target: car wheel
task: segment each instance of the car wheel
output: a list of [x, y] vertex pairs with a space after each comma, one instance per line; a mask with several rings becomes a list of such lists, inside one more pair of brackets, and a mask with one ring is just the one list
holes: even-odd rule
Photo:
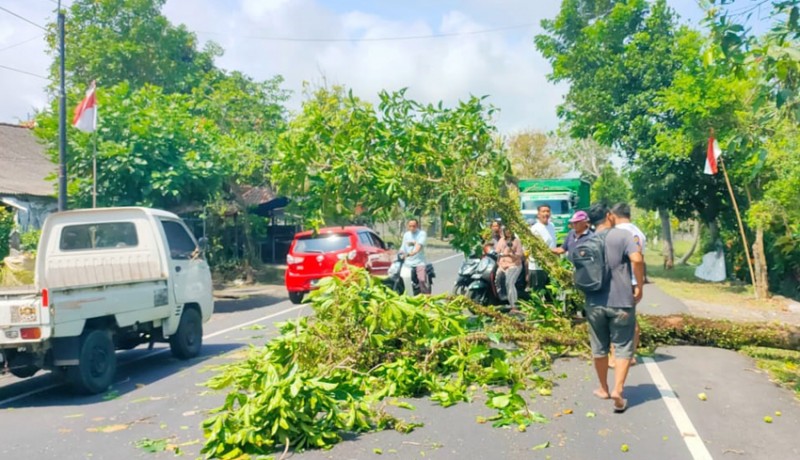
[[183, 311], [177, 331], [169, 338], [170, 347], [172, 354], [177, 358], [183, 360], [189, 359], [199, 355], [202, 345], [202, 337], [203, 333], [202, 322], [202, 318], [199, 312], [195, 308], [190, 308]]
[[289, 297], [290, 301], [294, 304], [302, 304], [305, 294], [305, 292], [299, 291], [295, 292], [289, 292]]
[[67, 367], [67, 378], [71, 386], [78, 392], [88, 394], [96, 394], [106, 390], [111, 385], [116, 369], [116, 355], [110, 331], [97, 329], [89, 329], [84, 332], [81, 342], [78, 365]]

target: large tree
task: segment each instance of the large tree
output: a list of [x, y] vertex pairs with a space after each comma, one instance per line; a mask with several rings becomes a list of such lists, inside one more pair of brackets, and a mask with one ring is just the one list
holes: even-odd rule
[[513, 174], [518, 178], [559, 178], [569, 171], [556, 152], [557, 139], [553, 136], [540, 131], [532, 130], [525, 130], [513, 134], [506, 140], [506, 147]]
[[[280, 77], [260, 82], [238, 72], [227, 72], [215, 67], [212, 60], [222, 52], [215, 44], [207, 44], [202, 51], [195, 36], [184, 27], [171, 24], [160, 12], [165, 0], [75, 0], [67, 11], [67, 105], [72, 108], [78, 104], [89, 81], [98, 80], [99, 130], [90, 136], [68, 128], [68, 168], [70, 206], [87, 206], [91, 204], [92, 156], [96, 143], [98, 172], [97, 185], [100, 205], [139, 204], [170, 208], [200, 205], [220, 194], [237, 196], [238, 184], [266, 184], [276, 137], [285, 127], [286, 113], [283, 104], [288, 97]], [[57, 154], [57, 103], [54, 99], [50, 109], [37, 115], [37, 131], [55, 161]], [[55, 34], [52, 27], [49, 39], [51, 54], [56, 55]]]
[[[217, 45], [208, 42], [202, 51], [196, 36], [182, 25], [175, 26], [160, 12], [167, 0], [74, 0], [66, 12], [66, 46], [68, 50], [65, 63], [68, 87], [83, 86], [96, 79], [101, 86], [111, 86], [125, 81], [135, 90], [147, 84], [162, 87], [165, 93], [178, 92], [189, 93], [214, 66], [213, 59], [222, 53]], [[58, 81], [57, 38], [55, 25], [51, 25], [47, 37], [51, 55], [55, 58], [51, 68], [52, 81]]]
[[[568, 82], [570, 87], [564, 102], [557, 111], [573, 136], [579, 138], [591, 137], [602, 144], [613, 147], [624, 154], [630, 164], [645, 152], [652, 152], [657, 150], [657, 126], [671, 114], [652, 110], [654, 102], [661, 92], [670, 86], [681, 63], [677, 57], [679, 41], [675, 37], [683, 32], [677, 25], [674, 13], [663, 0], [610, 0], [604, 1], [564, 0], [557, 18], [543, 21], [545, 33], [536, 37], [536, 45], [554, 67], [549, 79], [556, 82]], [[680, 208], [669, 200], [670, 194], [664, 192], [659, 175], [638, 174], [632, 177], [637, 203], [646, 207], [656, 207], [666, 224], [664, 238], [668, 255], [673, 253], [669, 231], [669, 212]], [[691, 187], [692, 183], [681, 183], [679, 187]], [[638, 179], [646, 182], [637, 184]]]

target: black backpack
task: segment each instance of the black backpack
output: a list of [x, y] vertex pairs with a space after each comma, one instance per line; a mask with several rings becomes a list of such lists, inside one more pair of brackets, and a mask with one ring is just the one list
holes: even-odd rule
[[608, 231], [594, 234], [578, 242], [574, 248], [570, 250], [570, 259], [574, 266], [574, 282], [577, 287], [585, 292], [593, 292], [601, 290], [609, 276], [606, 264], [605, 249], [605, 244]]

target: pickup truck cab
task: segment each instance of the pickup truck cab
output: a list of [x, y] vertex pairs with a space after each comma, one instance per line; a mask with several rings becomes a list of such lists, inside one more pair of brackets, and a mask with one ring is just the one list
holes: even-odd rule
[[116, 367], [116, 350], [128, 350], [140, 344], [168, 341], [174, 357], [188, 359], [198, 355], [202, 344], [203, 326], [213, 312], [212, 282], [208, 265], [202, 256], [202, 250], [185, 224], [175, 214], [155, 209], [130, 207], [87, 209], [56, 213], [49, 216], [43, 227], [35, 265], [35, 285], [26, 290], [0, 288], [0, 370], [6, 370], [19, 377], [31, 376], [42, 368], [61, 372], [75, 389], [84, 393], [100, 393], [112, 383]]

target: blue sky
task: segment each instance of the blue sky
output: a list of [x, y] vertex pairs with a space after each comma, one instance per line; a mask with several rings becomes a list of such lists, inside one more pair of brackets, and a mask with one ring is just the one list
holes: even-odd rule
[[[289, 109], [297, 109], [302, 101], [302, 83], [307, 80], [313, 84], [336, 83], [350, 87], [362, 98], [374, 101], [379, 90], [408, 87], [410, 96], [420, 101], [452, 104], [471, 95], [486, 95], [500, 111], [496, 121], [503, 133], [524, 129], [552, 130], [558, 126], [555, 110], [567, 88], [563, 85], [553, 85], [545, 79], [551, 68], [537, 52], [532, 41], [542, 19], [555, 17], [559, 2], [544, 0], [448, 0], [434, 1], [412, 0], [341, 0], [167, 0], [163, 13], [174, 23], [183, 23], [203, 41], [214, 40], [227, 51], [217, 62], [223, 68], [242, 71], [260, 80], [279, 74], [285, 77], [285, 88], [295, 91]], [[46, 54], [41, 30], [0, 10], [0, 64], [46, 77], [51, 58]], [[0, 122], [17, 122], [46, 105], [46, 80], [0, 68]], [[4, 7], [42, 25], [52, 20], [54, 3], [50, 0], [3, 0]], [[273, 40], [264, 38], [330, 38], [349, 37], [380, 38], [443, 34], [457, 36], [425, 39], [354, 42], [300, 42]], [[704, 15], [696, 0], [669, 0], [670, 4], [686, 22], [696, 25]], [[475, 34], [475, 32], [521, 25], [518, 29]], [[739, 0], [742, 6], [750, 0]]]

